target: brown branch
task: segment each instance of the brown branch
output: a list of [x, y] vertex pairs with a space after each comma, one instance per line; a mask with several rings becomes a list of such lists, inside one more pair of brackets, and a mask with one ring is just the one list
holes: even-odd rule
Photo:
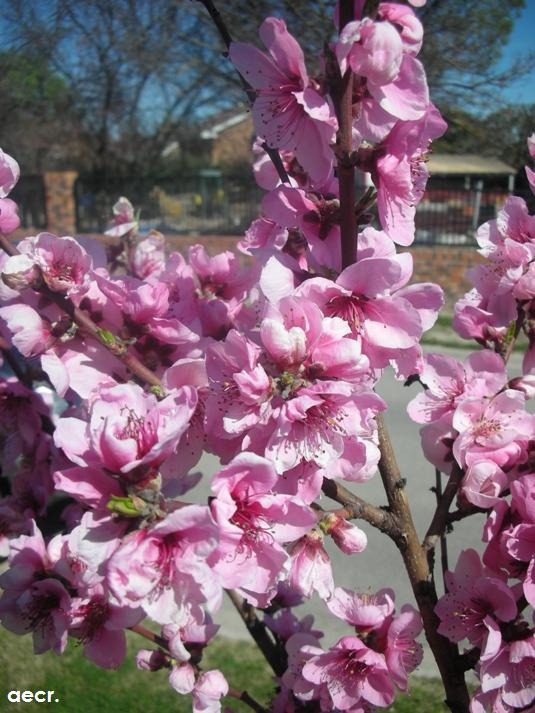
[[508, 343], [505, 351], [501, 354], [503, 358], [505, 363], [507, 363], [511, 355], [525, 320], [525, 314], [523, 309], [521, 305], [518, 305], [517, 310], [517, 320], [516, 318], [513, 334]]
[[[438, 600], [426, 551], [420, 543], [414, 524], [404, 485], [382, 414], [377, 417], [381, 457], [379, 464], [379, 469], [393, 516], [397, 519], [400, 530], [396, 543], [402, 556], [423, 622], [425, 634], [438, 666], [447, 697], [446, 702], [452, 713], [467, 713], [469, 705], [469, 697], [457, 647], [438, 633], [439, 620], [434, 611]], [[449, 497], [448, 484], [444, 492], [443, 500]]]
[[[111, 335], [111, 340], [107, 337], [107, 333], [98, 326], [85, 311], [75, 306], [66, 296], [51, 290], [45, 284], [37, 290], [64, 312], [87, 334], [92, 337], [101, 344], [125, 365], [128, 370], [142, 381], [161, 390], [162, 386], [160, 379], [135, 356], [129, 352], [124, 342]], [[19, 255], [19, 250], [4, 235], [0, 234], [0, 247], [11, 256]]]
[[[355, 197], [355, 166], [351, 159], [352, 149], [352, 111], [354, 74], [349, 66], [342, 78], [331, 87], [331, 92], [339, 126], [337, 140], [337, 153], [338, 157], [337, 170], [339, 182], [340, 214], [342, 269], [356, 262], [356, 241], [357, 227], [354, 207]], [[354, 21], [354, 0], [341, 0], [339, 4], [340, 22], [340, 33], [349, 22]]]
[[343, 486], [334, 480], [325, 478], [323, 482], [322, 489], [323, 493], [333, 500], [344, 506], [342, 510], [337, 510], [336, 514], [347, 519], [362, 519], [383, 532], [393, 539], [396, 531], [396, 524], [391, 514], [387, 509], [374, 506], [352, 493]]
[[268, 710], [251, 697], [249, 693], [245, 690], [241, 691], [231, 688], [229, 688], [228, 692], [228, 696], [236, 699], [241, 701], [250, 707], [254, 711], [257, 713], [269, 713]]
[[[444, 591], [447, 591], [445, 574], [449, 569], [448, 561], [447, 538], [446, 533], [449, 520], [447, 521], [444, 529], [440, 536], [441, 560], [441, 565], [443, 581]], [[441, 473], [439, 469], [435, 467], [435, 491], [437, 502], [437, 508], [442, 498], [442, 484]]]
[[280, 649], [268, 634], [265, 625], [257, 618], [255, 608], [250, 604], [234, 590], [226, 590], [228, 595], [246, 626], [249, 632], [274, 672], [279, 677], [283, 675], [287, 668], [287, 662], [284, 648]]
[[454, 464], [451, 474], [438, 504], [422, 545], [424, 551], [429, 557], [445, 530], [449, 520], [449, 509], [456, 495], [464, 474], [458, 465]]
[[138, 624], [128, 628], [133, 632], [143, 637], [163, 649], [167, 652], [169, 652], [168, 643], [163, 637], [159, 636], [141, 624]]
[[448, 513], [447, 518], [447, 524], [462, 520], [472, 515], [477, 514], [487, 514], [490, 512], [490, 508], [485, 509], [474, 505], [469, 505], [471, 506], [461, 507], [454, 511]]

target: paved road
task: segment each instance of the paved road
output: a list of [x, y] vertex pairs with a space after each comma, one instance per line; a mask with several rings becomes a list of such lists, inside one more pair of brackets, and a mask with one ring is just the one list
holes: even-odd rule
[[[407, 480], [407, 490], [416, 526], [421, 537], [426, 532], [434, 506], [434, 494], [429, 490], [434, 484], [434, 468], [423, 458], [419, 444], [419, 426], [411, 421], [406, 414], [406, 405], [418, 391], [418, 384], [406, 389], [388, 373], [383, 377], [378, 391], [390, 406], [385, 416], [402, 473]], [[390, 586], [395, 589], [398, 608], [405, 602], [414, 603], [412, 591], [397, 550], [392, 542], [365, 523], [359, 523], [368, 534], [368, 547], [363, 553], [349, 557], [334, 547], [330, 547], [336, 584], [356, 590], [374, 592], [383, 587]], [[480, 548], [481, 529], [484, 521], [483, 516], [477, 515], [456, 525], [448, 543], [451, 564], [455, 562], [459, 552], [466, 547]], [[344, 623], [332, 617], [319, 597], [315, 596], [297, 610], [300, 614], [313, 613], [319, 628], [327, 632], [324, 641], [328, 644], [349, 633], [348, 628]], [[221, 634], [236, 638], [248, 638], [247, 632], [229, 601], [225, 600], [223, 607], [215, 618], [222, 626]], [[378, 505], [386, 502], [379, 475], [367, 483], [352, 487], [357, 494]], [[420, 675], [439, 675], [431, 653], [427, 651], [419, 671]], [[205, 455], [199, 466], [205, 476], [209, 476], [217, 470], [218, 460], [212, 456]], [[468, 351], [441, 348], [436, 350], [463, 360]], [[515, 375], [520, 373], [520, 359], [515, 353], [511, 360], [509, 374]], [[208, 477], [196, 488], [196, 492], [206, 494]], [[324, 497], [324, 507], [331, 508], [333, 503]]]

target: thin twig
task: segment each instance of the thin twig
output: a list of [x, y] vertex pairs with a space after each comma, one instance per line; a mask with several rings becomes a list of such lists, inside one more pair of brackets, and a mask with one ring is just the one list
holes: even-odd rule
[[396, 524], [391, 514], [387, 509], [374, 506], [352, 493], [343, 486], [334, 480], [325, 478], [323, 482], [322, 489], [323, 493], [328, 497], [344, 506], [342, 510], [337, 510], [336, 514], [347, 519], [362, 519], [383, 532], [393, 539], [396, 533]]
[[525, 320], [525, 314], [523, 309], [521, 305], [518, 305], [517, 310], [517, 320], [516, 318], [513, 334], [509, 341], [505, 350], [502, 355], [505, 363], [507, 363], [511, 355]]
[[[331, 92], [339, 126], [337, 140], [337, 148], [338, 158], [337, 169], [339, 184], [342, 269], [356, 262], [357, 244], [356, 246], [357, 226], [354, 206], [355, 200], [355, 166], [351, 156], [353, 146], [352, 127], [353, 84], [354, 76], [349, 65], [340, 82], [334, 85]], [[349, 22], [354, 21], [354, 0], [341, 0], [339, 4], [340, 22], [340, 33]]]
[[250, 707], [254, 711], [257, 713], [269, 713], [267, 709], [256, 701], [246, 690], [241, 691], [231, 688], [229, 688], [227, 695], [231, 697], [241, 701]]
[[138, 624], [128, 628], [133, 632], [143, 637], [163, 649], [167, 652], [169, 652], [169, 649], [167, 640], [160, 636], [156, 634], [146, 627], [140, 624]]
[[[225, 45], [228, 52], [233, 41], [233, 39], [220, 13], [211, 0], [199, 0], [205, 7], [213, 21]], [[277, 149], [269, 146], [265, 140], [262, 144], [263, 150], [267, 153], [273, 164], [282, 183], [290, 183], [290, 179]], [[250, 104], [253, 105], [256, 99], [256, 92], [240, 73], [236, 70], [243, 88], [248, 98]]]
[[[449, 520], [448, 520], [443, 531], [440, 536], [441, 556], [441, 565], [443, 581], [444, 591], [447, 592], [446, 577], [446, 573], [449, 569], [448, 561], [447, 540], [447, 527]], [[437, 502], [437, 507], [441, 500], [442, 496], [442, 484], [441, 473], [439, 469], [435, 467], [435, 491]]]
[[458, 509], [448, 513], [447, 518], [447, 524], [462, 520], [466, 518], [475, 514], [487, 514], [490, 512], [490, 508], [485, 509], [474, 505], [469, 505]]
[[247, 602], [243, 597], [233, 590], [226, 590], [228, 595], [245, 624], [247, 629], [263, 654], [266, 660], [276, 675], [281, 677], [287, 668], [287, 663], [285, 654], [285, 650], [280, 650], [267, 632], [265, 625], [257, 618], [255, 608]]
[[464, 474], [458, 465], [454, 464], [452, 471], [440, 500], [438, 503], [430, 525], [425, 536], [422, 546], [428, 556], [434, 549], [442, 534], [445, 530], [449, 519], [449, 509], [456, 495]]
[[[139, 624], [129, 627], [130, 630], [148, 640], [152, 643], [158, 646], [170, 655], [169, 647], [167, 641], [142, 625]], [[227, 695], [241, 701], [247, 705], [257, 713], [268, 713], [267, 709], [260, 704], [246, 691], [240, 691], [230, 687]], [[196, 666], [194, 668], [198, 670]]]

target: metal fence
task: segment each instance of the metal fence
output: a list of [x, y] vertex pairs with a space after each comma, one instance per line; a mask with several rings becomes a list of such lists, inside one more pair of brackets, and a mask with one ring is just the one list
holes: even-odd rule
[[43, 177], [39, 175], [22, 175], [11, 193], [9, 197], [17, 203], [19, 208], [19, 213], [22, 228], [30, 228], [45, 229], [47, 226], [45, 191]]
[[[114, 183], [103, 190], [79, 179], [75, 185], [78, 232], [103, 232], [109, 224], [112, 205], [122, 195], [126, 195], [140, 212], [141, 231], [153, 228], [169, 234], [241, 234], [259, 214], [260, 204], [264, 192], [256, 186], [253, 178], [246, 175], [221, 175], [217, 170], [209, 169], [196, 175], [155, 181], [133, 180]], [[434, 187], [431, 181], [422, 201], [418, 205], [416, 215], [416, 244], [475, 245], [475, 230], [482, 223], [495, 217], [508, 195], [507, 189], [487, 190], [479, 182], [472, 189], [464, 189], [457, 185]]]
[[185, 234], [241, 234], [258, 214], [263, 191], [255, 184], [254, 179], [243, 175], [235, 176], [229, 175], [223, 176], [217, 171], [207, 170], [199, 174], [172, 179], [165, 179], [153, 181], [125, 181], [112, 184], [103, 190], [81, 180], [76, 181], [75, 192], [77, 211], [77, 226], [79, 232], [102, 232], [109, 224], [113, 203], [122, 195], [126, 196], [140, 213], [140, 223], [142, 231], [154, 228], [164, 233]]

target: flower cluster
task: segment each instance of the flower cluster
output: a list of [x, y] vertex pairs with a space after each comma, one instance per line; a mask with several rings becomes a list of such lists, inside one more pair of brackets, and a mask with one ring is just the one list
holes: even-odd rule
[[[535, 452], [534, 448], [535, 416], [526, 411], [526, 401], [535, 395], [533, 369], [535, 284], [532, 279], [535, 253], [535, 221], [522, 198], [509, 197], [495, 220], [487, 222], [476, 232], [481, 254], [488, 259], [469, 272], [475, 287], [457, 303], [454, 324], [460, 335], [487, 348], [469, 355], [463, 364], [450, 357], [428, 354], [420, 378], [426, 389], [408, 405], [410, 418], [422, 424], [422, 446], [427, 458], [440, 470], [453, 476], [456, 468], [462, 475], [457, 499], [460, 513], [474, 508], [488, 514], [482, 538], [486, 546], [482, 563], [475, 549], [463, 550], [454, 571], [446, 574], [447, 591], [435, 608], [441, 622], [438, 631], [455, 643], [467, 639], [478, 653], [477, 673], [482, 685], [473, 699], [471, 711], [511, 711], [531, 705], [535, 691], [535, 638], [532, 618], [525, 608], [535, 606]], [[515, 337], [522, 329], [530, 343], [522, 364], [523, 376], [508, 380], [506, 364]], [[527, 142], [533, 155], [533, 139]]]
[[[147, 672], [168, 668], [170, 685], [181, 694], [192, 694], [194, 712], [217, 713], [230, 689], [223, 672], [202, 670], [202, 653], [219, 628], [213, 622], [226, 589], [247, 607], [265, 610], [258, 624], [282, 662], [273, 710], [369, 711], [390, 705], [422, 658], [420, 613], [407, 604], [396, 615], [392, 590], [368, 594], [337, 588], [325, 538], [347, 555], [363, 551], [368, 539], [346, 510], [326, 511], [318, 499], [333, 480], [360, 483], [374, 476], [380, 457], [377, 419], [387, 406], [375, 391], [384, 370], [392, 367], [398, 380], [417, 375], [427, 388], [410, 406], [411, 417], [423, 424], [423, 450], [440, 470], [462, 472], [459, 506], [492, 510], [486, 528], [484, 566], [473, 550], [463, 553], [438, 606], [439, 633], [457, 642], [465, 638], [482, 653], [477, 667], [483, 685], [473, 700], [474, 711], [525, 708], [533, 699], [533, 631], [521, 610], [534, 602], [533, 417], [525, 411], [525, 397], [531, 393], [532, 347], [524, 363], [525, 378], [509, 381], [505, 369], [513, 321], [526, 325], [533, 346], [533, 220], [518, 199], [510, 199], [496, 221], [482, 228], [477, 239], [493, 267], [475, 271], [476, 289], [459, 307], [455, 321], [486, 348], [460, 364], [451, 358], [423, 354], [419, 339], [433, 326], [443, 302], [442, 290], [432, 283], [411, 284], [412, 256], [395, 248], [413, 243], [415, 210], [427, 183], [426, 155], [431, 141], [443, 133], [446, 125], [430, 100], [425, 75], [418, 58], [424, 30], [413, 8], [383, 1], [371, 17], [362, 17], [365, 2], [355, 1], [353, 17], [325, 53], [323, 75], [309, 75], [301, 49], [281, 19], [267, 18], [259, 31], [268, 54], [246, 44], [232, 43], [228, 57], [255, 93], [253, 116], [260, 146], [279, 150], [286, 182], [260, 157], [254, 174], [265, 191], [260, 213], [238, 244], [241, 257], [229, 251], [211, 257], [201, 245], [191, 245], [187, 256], [166, 250], [164, 235], [154, 231], [141, 238], [137, 214], [124, 196], [114, 205], [108, 255], [98, 241], [44, 233], [26, 238], [0, 259], [0, 336], [18, 376], [0, 379], [0, 463], [8, 494], [0, 502], [0, 555], [9, 555], [9, 569], [1, 575], [0, 622], [14, 634], [32, 633], [35, 652], [63, 652], [70, 637], [81, 642], [85, 656], [104, 668], [119, 667], [125, 655], [125, 629], [145, 633], [158, 647], [139, 651], [136, 665]], [[351, 152], [345, 159], [369, 175], [370, 186], [356, 202], [355, 262], [342, 261], [338, 94], [342, 77], [352, 77]], [[353, 629], [324, 651], [310, 617], [298, 619], [291, 609], [316, 593], [333, 615]], [[16, 161], [0, 151], [0, 230], [7, 235], [19, 225], [15, 206], [7, 196], [20, 175]], [[204, 449], [218, 457], [222, 465], [208, 485], [210, 496], [200, 503], [192, 491], [202, 476], [193, 471]], [[45, 538], [37, 525], [53, 506], [62, 516], [61, 534]], [[162, 629], [158, 637], [140, 624], [146, 618]], [[372, 226], [372, 203], [377, 202], [377, 224]], [[27, 361], [20, 367], [14, 349]]]

